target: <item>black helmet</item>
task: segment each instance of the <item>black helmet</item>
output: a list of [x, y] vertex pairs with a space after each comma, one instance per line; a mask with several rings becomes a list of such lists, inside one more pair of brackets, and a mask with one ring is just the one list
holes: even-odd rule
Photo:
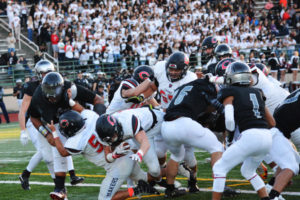
[[[116, 146], [122, 142], [123, 134], [122, 128], [121, 126], [115, 117], [111, 116], [113, 115], [103, 114], [105, 115], [101, 115], [97, 120], [96, 125], [96, 131], [98, 135], [102, 142], [109, 146]], [[116, 139], [115, 137], [116, 135]]]
[[231, 57], [232, 55], [232, 50], [229, 45], [225, 44], [220, 44], [215, 48], [214, 53], [218, 61], [219, 61], [223, 58], [222, 57], [224, 58], [225, 57]]
[[204, 50], [208, 48], [213, 48], [213, 49], [219, 44], [219, 40], [218, 42], [217, 38], [210, 36], [208, 37], [206, 37], [203, 41], [201, 45], [202, 50]]
[[229, 58], [225, 58], [218, 62], [215, 68], [215, 72], [217, 76], [222, 76], [224, 75], [226, 70], [229, 65], [230, 64], [236, 61], [234, 60], [236, 59]]
[[152, 68], [148, 67], [150, 66], [145, 65], [141, 65], [136, 68], [135, 69], [133, 73], [133, 78], [140, 83], [142, 83], [146, 78], [150, 78], [151, 81], [153, 81], [154, 77], [154, 73], [152, 69]]
[[64, 81], [62, 76], [57, 72], [49, 72], [44, 78], [42, 82], [42, 91], [45, 96], [50, 102], [55, 103], [59, 101], [61, 99], [63, 91]]
[[251, 74], [250, 67], [245, 63], [238, 61], [231, 63], [227, 68], [225, 72], [225, 84], [231, 85], [244, 86], [249, 86], [251, 82]]
[[[168, 79], [172, 82], [173, 82], [177, 81], [181, 79], [185, 76], [187, 71], [189, 68], [189, 57], [185, 54], [182, 52], [175, 52], [169, 57], [166, 63], [166, 70]], [[181, 71], [180, 75], [174, 74], [170, 74], [169, 70], [170, 68], [173, 69], [180, 69]]]
[[35, 72], [38, 77], [39, 80], [42, 80], [43, 78], [43, 74], [47, 74], [46, 73], [55, 71], [54, 64], [47, 60], [41, 60], [39, 61], [35, 64]]
[[84, 127], [85, 123], [85, 121], [79, 113], [75, 111], [71, 110], [70, 110], [61, 114], [59, 118], [59, 129], [62, 135], [66, 137], [67, 138], [71, 137], [75, 135]]

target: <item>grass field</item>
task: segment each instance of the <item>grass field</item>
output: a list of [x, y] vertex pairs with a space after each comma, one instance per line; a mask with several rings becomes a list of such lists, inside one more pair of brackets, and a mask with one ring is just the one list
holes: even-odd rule
[[[20, 187], [18, 176], [25, 168], [31, 156], [35, 153], [35, 149], [31, 143], [24, 147], [20, 144], [19, 139], [20, 130], [17, 123], [8, 124], [0, 125], [0, 200], [28, 200], [26, 199], [41, 200], [50, 199], [49, 194], [54, 188], [52, 180], [44, 163], [40, 163], [31, 175], [30, 181], [31, 185], [31, 191], [25, 191]], [[93, 200], [97, 199], [100, 185], [105, 174], [104, 170], [94, 165], [86, 160], [81, 156], [77, 156], [73, 158], [77, 175], [85, 177], [85, 182], [78, 186], [67, 186], [68, 192], [68, 198], [71, 200], [79, 200], [83, 199], [88, 200]], [[210, 156], [206, 153], [202, 152], [197, 152], [198, 166], [198, 185], [201, 189], [200, 193], [191, 195], [189, 194], [183, 197], [182, 197], [176, 199], [194, 200], [198, 199], [205, 200], [211, 199], [211, 192], [212, 182], [210, 165], [204, 159]], [[233, 187], [242, 191], [242, 194], [233, 198], [225, 198], [223, 199], [246, 200], [260, 199], [257, 197], [248, 181], [244, 180], [240, 173], [238, 166], [228, 174], [227, 185]], [[293, 184], [286, 189], [288, 193], [283, 195], [286, 200], [300, 200], [300, 176], [293, 178]], [[140, 196], [139, 198], [144, 199], [156, 200], [157, 199], [164, 199], [163, 195], [163, 191], [161, 191], [161, 195]], [[186, 185], [186, 179], [182, 177], [178, 177], [178, 182], [179, 180], [184, 188]], [[67, 178], [66, 183], [69, 183], [69, 178]]]

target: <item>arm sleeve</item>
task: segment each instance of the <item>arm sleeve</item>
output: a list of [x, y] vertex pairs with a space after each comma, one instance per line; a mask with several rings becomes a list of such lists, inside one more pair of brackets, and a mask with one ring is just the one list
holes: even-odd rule
[[134, 115], [132, 115], [132, 119], [131, 119], [133, 134], [134, 136], [143, 129], [141, 125], [140, 120]]
[[67, 151], [70, 155], [78, 155], [82, 153], [82, 151], [74, 149], [68, 148], [65, 147]]

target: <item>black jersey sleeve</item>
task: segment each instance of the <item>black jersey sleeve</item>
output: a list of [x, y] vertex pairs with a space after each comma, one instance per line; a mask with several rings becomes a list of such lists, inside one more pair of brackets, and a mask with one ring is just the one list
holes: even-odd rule
[[31, 116], [35, 118], [40, 118], [41, 116], [40, 112], [39, 111], [38, 105], [39, 105], [37, 98], [37, 96], [33, 96], [32, 100], [31, 101], [30, 105], [27, 112], [29, 116]]
[[76, 85], [77, 87], [77, 95], [75, 99], [76, 100], [80, 102], [84, 102], [92, 104], [94, 103], [94, 101], [96, 94], [80, 85]]
[[13, 93], [16, 93], [18, 90], [18, 88], [16, 87], [13, 88]]
[[31, 81], [33, 82], [28, 82], [24, 84], [24, 94], [28, 95], [29, 96], [33, 96], [34, 93], [39, 84], [39, 82], [35, 81]]

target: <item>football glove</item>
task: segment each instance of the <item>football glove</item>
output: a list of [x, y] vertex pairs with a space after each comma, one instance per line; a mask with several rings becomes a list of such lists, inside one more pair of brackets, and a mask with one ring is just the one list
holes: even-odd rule
[[144, 96], [142, 95], [138, 95], [140, 96], [135, 96], [127, 98], [125, 102], [127, 103], [132, 102], [130, 103], [138, 104], [144, 101]]
[[142, 160], [144, 153], [143, 154], [142, 150], [140, 150], [135, 154], [131, 155], [130, 158], [135, 161], [138, 161], [140, 164], [142, 161]]
[[107, 159], [109, 162], [113, 162], [114, 160], [123, 156], [127, 154], [131, 151], [130, 149], [130, 145], [127, 143], [123, 143], [119, 145], [118, 145], [113, 152], [107, 155]]
[[25, 130], [21, 130], [20, 139], [21, 144], [24, 146], [28, 144], [29, 136], [27, 129], [23, 129]]

